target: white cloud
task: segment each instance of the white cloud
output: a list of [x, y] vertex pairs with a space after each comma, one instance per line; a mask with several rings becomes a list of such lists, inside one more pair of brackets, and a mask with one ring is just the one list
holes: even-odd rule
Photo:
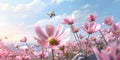
[[63, 2], [73, 2], [75, 0], [51, 0], [51, 3], [59, 4]]
[[[32, 1], [26, 4], [20, 3], [14, 6], [7, 3], [0, 3], [0, 12], [1, 14], [0, 15], [11, 16], [11, 15], [14, 16], [23, 17], [24, 18], [30, 16], [28, 15], [33, 15], [33, 16], [44, 9], [47, 5], [48, 4], [46, 4], [41, 0], [32, 0]], [[37, 9], [36, 10], [36, 8], [37, 8]]]
[[90, 7], [90, 4], [86, 4], [81, 7], [82, 9], [86, 9]]
[[[8, 3], [0, 3], [0, 29], [1, 27], [0, 32], [0, 37], [2, 40], [3, 38], [5, 42], [6, 41], [11, 42], [16, 41], [20, 41], [18, 40], [22, 38], [22, 37], [27, 35], [30, 39], [28, 40], [32, 40], [32, 38], [31, 34], [28, 33], [26, 28], [24, 28], [28, 25], [24, 22], [24, 20], [28, 20], [31, 19], [31, 16], [35, 16], [43, 10], [47, 5], [48, 4], [46, 4], [41, 0], [32, 0], [31, 2], [27, 3], [20, 3], [14, 6]], [[8, 40], [5, 40], [5, 36], [9, 37], [8, 38]]]

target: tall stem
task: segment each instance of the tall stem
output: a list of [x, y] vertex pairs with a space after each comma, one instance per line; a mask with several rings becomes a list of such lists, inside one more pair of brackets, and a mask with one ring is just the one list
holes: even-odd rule
[[88, 43], [86, 43], [86, 49], [85, 60], [89, 59], [87, 57], [88, 54], [87, 51], [88, 46], [89, 42], [89, 40], [90, 34], [88, 34], [87, 41]]
[[108, 44], [101, 30], [99, 30], [99, 31], [103, 38], [105, 43]]
[[[76, 35], [72, 32], [76, 42], [77, 42], [77, 44], [80, 50], [81, 50], [80, 46], [78, 42], [79, 42], [77, 39]], [[72, 26], [71, 24], [70, 26]], [[71, 30], [72, 30], [72, 29], [71, 28]]]
[[29, 49], [31, 54], [33, 54], [33, 52], [27, 43], [25, 41], [25, 43]]
[[55, 60], [54, 55], [54, 50], [52, 48], [52, 59]]
[[78, 35], [78, 33], [76, 33], [76, 37], [77, 36], [80, 47], [80, 52], [82, 50], [81, 47], [82, 45], [80, 41], [81, 40]]

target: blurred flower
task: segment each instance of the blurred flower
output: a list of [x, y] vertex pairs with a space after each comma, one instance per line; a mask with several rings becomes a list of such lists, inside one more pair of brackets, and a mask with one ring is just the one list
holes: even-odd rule
[[37, 41], [44, 47], [50, 47], [54, 49], [56, 47], [60, 45], [62, 45], [66, 43], [69, 39], [64, 40], [65, 37], [67, 37], [70, 31], [70, 29], [65, 29], [67, 30], [63, 31], [63, 25], [58, 25], [57, 29], [56, 30], [55, 32], [55, 27], [53, 25], [49, 24], [46, 26], [46, 31], [47, 35], [44, 35], [46, 34], [42, 31], [41, 27], [37, 26], [35, 30], [37, 35], [39, 38], [37, 38]]
[[[105, 49], [101, 50], [99, 50], [95, 47], [93, 47], [93, 50], [98, 60], [116, 60], [120, 59], [119, 56], [120, 53], [118, 52], [117, 51], [117, 43], [116, 42], [114, 43], [110, 43]], [[116, 55], [116, 53], [117, 53], [117, 54]]]
[[101, 26], [100, 24], [96, 24], [95, 22], [90, 22], [89, 26], [88, 23], [85, 22], [83, 26], [82, 24], [82, 28], [88, 33], [91, 34], [99, 30]]
[[95, 14], [91, 14], [87, 16], [88, 21], [91, 22], [95, 21], [96, 19], [96, 15]]
[[97, 39], [97, 37], [96, 36], [92, 36], [91, 39], [92, 41], [96, 41]]
[[72, 25], [71, 28], [72, 32], [75, 33], [79, 32], [80, 28], [81, 27], [76, 28], [76, 27]]
[[96, 47], [93, 47], [93, 50], [98, 60], [110, 60], [110, 59], [106, 51], [102, 50], [103, 51], [99, 51]]
[[16, 59], [19, 60], [30, 60], [32, 58], [30, 56], [24, 55], [22, 56], [16, 56]]
[[120, 53], [119, 53], [116, 58], [116, 60], [120, 60]]
[[19, 46], [18, 44], [13, 43], [12, 46], [16, 48], [20, 47]]
[[62, 23], [66, 24], [71, 25], [74, 23], [75, 18], [70, 16], [71, 17], [64, 18], [62, 22]]
[[81, 33], [79, 36], [80, 39], [83, 39], [84, 37]]
[[38, 58], [42, 58], [43, 59], [48, 57], [49, 55], [49, 53], [45, 51], [42, 51], [38, 52], [33, 52], [34, 55]]
[[20, 46], [19, 49], [21, 49], [21, 50], [26, 52], [30, 50], [29, 49], [27, 46]]
[[120, 35], [120, 22], [119, 22], [115, 24], [112, 24], [111, 28], [110, 29], [113, 34]]
[[24, 36], [20, 41], [21, 42], [26, 42], [27, 40], [28, 39]]
[[114, 17], [110, 16], [108, 17], [104, 20], [104, 24], [109, 25], [111, 25], [113, 22], [113, 18]]

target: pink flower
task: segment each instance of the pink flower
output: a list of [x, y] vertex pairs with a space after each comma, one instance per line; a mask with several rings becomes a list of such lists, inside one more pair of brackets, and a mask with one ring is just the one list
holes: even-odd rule
[[62, 23], [66, 24], [71, 25], [74, 23], [75, 18], [73, 17], [66, 17], [68, 18], [64, 18], [62, 22]]
[[72, 32], [75, 33], [79, 32], [80, 28], [81, 27], [76, 28], [76, 27], [72, 25], [71, 28]]
[[104, 20], [104, 24], [109, 25], [111, 25], [113, 22], [113, 18], [114, 17], [110, 16], [108, 17]]
[[45, 51], [42, 51], [38, 52], [33, 52], [34, 55], [38, 58], [47, 58], [49, 55], [49, 53]]
[[113, 34], [120, 35], [120, 22], [119, 22], [115, 24], [112, 24], [112, 28], [111, 26], [110, 30]]
[[25, 52], [29, 51], [29, 48], [26, 46], [20, 46], [19, 49], [23, 51], [27, 51]]
[[85, 22], [83, 26], [82, 27], [87, 33], [91, 34], [99, 30], [101, 26], [100, 24], [96, 24], [95, 22], [90, 22], [89, 26], [88, 23]]
[[84, 37], [81, 33], [79, 36], [80, 39], [83, 39]]
[[21, 42], [26, 42], [27, 40], [28, 39], [24, 36], [20, 41]]
[[96, 20], [96, 15], [95, 14], [91, 14], [87, 16], [88, 21], [91, 22]]
[[44, 47], [49, 47], [54, 48], [60, 45], [62, 45], [66, 43], [69, 39], [66, 40], [63, 38], [67, 37], [70, 31], [70, 29], [65, 29], [67, 30], [63, 31], [63, 25], [58, 25], [57, 29], [56, 30], [55, 32], [55, 28], [52, 24], [48, 24], [46, 27], [46, 31], [47, 35], [42, 31], [41, 27], [37, 26], [35, 30], [37, 35], [39, 38], [37, 38], [37, 41]]
[[16, 60], [30, 60], [32, 58], [30, 56], [24, 55], [22, 56], [16, 56]]
[[12, 46], [16, 48], [20, 47], [19, 46], [18, 44], [13, 43]]
[[96, 41], [97, 39], [97, 37], [96, 36], [92, 36], [91, 39], [91, 40]]
[[100, 51], [95, 47], [93, 47], [93, 50], [98, 60], [110, 60], [110, 58], [106, 51], [102, 50]]
[[119, 57], [119, 51], [117, 55], [116, 53], [117, 51], [117, 44], [115, 43], [110, 43], [110, 45], [109, 45], [103, 50], [99, 50], [95, 47], [93, 47], [93, 50], [98, 60], [109, 60], [114, 59], [112, 60], [119, 59], [118, 55]]
[[120, 53], [119, 53], [116, 58], [116, 60], [120, 60]]

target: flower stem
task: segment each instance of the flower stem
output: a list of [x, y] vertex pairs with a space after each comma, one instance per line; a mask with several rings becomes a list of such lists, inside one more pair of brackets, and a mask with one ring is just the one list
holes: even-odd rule
[[103, 35], [101, 30], [99, 30], [99, 31], [103, 38], [105, 43], [108, 44], [104, 36], [105, 35]]
[[78, 33], [76, 33], [76, 37], [77, 36], [80, 47], [80, 51], [82, 51], [82, 47], [81, 49], [82, 44], [80, 40], [81, 40], [78, 35]]
[[54, 50], [52, 48], [52, 59], [55, 60], [54, 55]]
[[88, 46], [89, 42], [89, 40], [90, 34], [88, 34], [87, 41], [88, 43], [86, 43], [86, 49], [85, 60], [89, 59], [87, 57], [88, 54], [87, 51]]
[[[77, 42], [77, 44], [80, 50], [81, 50], [80, 46], [81, 47], [79, 43], [78, 44], [79, 40], [78, 42], [77, 37], [75, 34], [75, 33], [72, 32], [76, 42]], [[71, 24], [70, 26], [72, 26]], [[72, 29], [71, 28], [71, 30], [72, 30]]]

